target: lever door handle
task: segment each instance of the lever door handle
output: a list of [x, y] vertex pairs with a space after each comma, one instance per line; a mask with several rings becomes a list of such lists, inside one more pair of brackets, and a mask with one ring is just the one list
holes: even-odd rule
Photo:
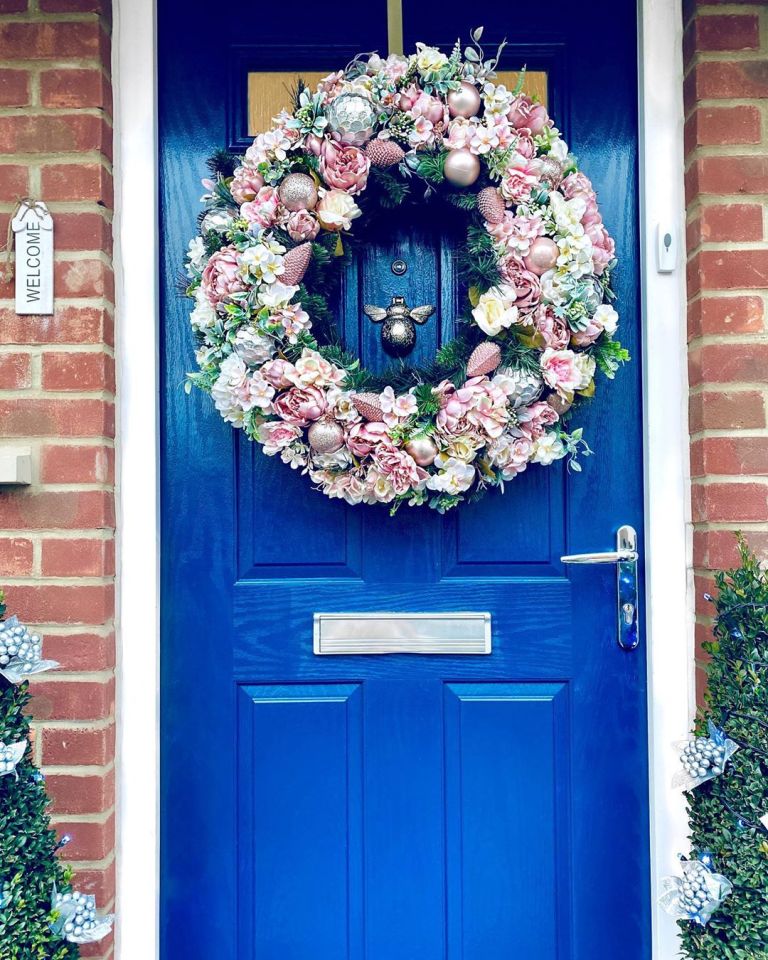
[[617, 564], [617, 639], [619, 646], [626, 650], [634, 650], [639, 642], [638, 609], [638, 577], [637, 570], [639, 557], [636, 531], [630, 525], [622, 525], [616, 533], [616, 551], [563, 555], [560, 561], [566, 564]]

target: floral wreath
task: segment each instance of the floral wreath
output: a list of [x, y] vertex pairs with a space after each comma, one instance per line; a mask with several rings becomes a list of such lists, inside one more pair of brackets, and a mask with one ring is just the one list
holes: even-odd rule
[[[343, 70], [327, 75], [312, 92], [300, 80], [294, 93], [294, 110], [275, 117], [273, 129], [258, 135], [241, 159], [222, 152], [212, 157], [198, 236], [191, 241], [186, 262], [199, 369], [188, 381], [210, 393], [223, 419], [306, 475], [328, 496], [357, 503], [426, 504], [442, 512], [516, 477], [531, 463], [548, 465], [567, 456], [570, 469], [581, 469], [576, 456], [591, 453], [579, 429], [566, 430], [571, 406], [593, 394], [597, 367], [610, 379], [628, 355], [615, 338], [618, 316], [610, 304], [615, 245], [603, 224], [593, 190], [543, 106], [521, 92], [493, 82], [503, 45], [487, 60], [479, 44], [481, 27], [463, 53], [458, 42], [449, 56], [420, 42], [412, 56], [359, 55]], [[451, 205], [467, 217], [466, 240], [459, 252], [459, 277], [469, 292], [465, 313], [456, 320], [456, 337], [442, 347], [427, 369], [401, 362], [377, 376], [341, 347], [331, 307], [343, 265], [366, 223], [378, 212], [418, 202]]]

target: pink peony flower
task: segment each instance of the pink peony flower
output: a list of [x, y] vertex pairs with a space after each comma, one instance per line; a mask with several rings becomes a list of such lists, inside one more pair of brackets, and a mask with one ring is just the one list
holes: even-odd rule
[[536, 275], [525, 269], [517, 256], [510, 254], [499, 261], [499, 271], [506, 282], [514, 288], [516, 294], [514, 304], [522, 314], [529, 312], [538, 305], [541, 297], [541, 287], [539, 279]]
[[414, 102], [410, 110], [414, 118], [423, 117], [434, 124], [446, 120], [446, 106], [438, 99], [422, 91]]
[[590, 225], [586, 232], [592, 242], [592, 256], [594, 273], [598, 276], [602, 274], [609, 263], [614, 259], [615, 253], [615, 244], [602, 223]]
[[217, 251], [212, 255], [202, 273], [201, 284], [206, 296], [212, 305], [216, 305], [233, 294], [245, 290], [244, 284], [239, 274], [239, 266], [237, 256], [237, 250], [232, 246], [227, 246]]
[[570, 338], [570, 331], [564, 320], [556, 316], [551, 306], [542, 304], [537, 307], [534, 313], [534, 324], [537, 331], [541, 336], [546, 347], [556, 350], [561, 350], [568, 346]]
[[251, 224], [255, 223], [264, 228], [268, 228], [274, 224], [277, 218], [277, 213], [279, 201], [278, 191], [273, 187], [265, 186], [260, 188], [254, 199], [243, 204], [241, 208], [241, 216]]
[[577, 196], [582, 196], [586, 199], [595, 194], [590, 180], [582, 172], [573, 172], [563, 179], [559, 189], [565, 195], [566, 199], [571, 199]]
[[556, 423], [559, 419], [557, 412], [547, 403], [543, 401], [538, 401], [528, 406], [518, 408], [517, 413], [519, 428], [523, 435], [533, 440], [538, 439], [546, 432], [546, 428]]
[[361, 150], [354, 146], [343, 146], [330, 141], [325, 141], [322, 146], [320, 158], [320, 174], [329, 187], [341, 190], [353, 195], [359, 193], [365, 188], [370, 167], [370, 160]]
[[235, 169], [233, 178], [230, 184], [230, 190], [235, 200], [240, 204], [253, 200], [261, 188], [264, 184], [264, 178], [258, 171], [248, 165], [240, 166]]
[[283, 390], [293, 385], [293, 380], [289, 376], [295, 376], [296, 372], [294, 366], [287, 361], [280, 359], [274, 359], [264, 364], [261, 368], [261, 375], [271, 384], [277, 389]]
[[301, 437], [301, 427], [281, 420], [263, 422], [258, 429], [258, 439], [263, 444], [264, 454], [272, 456]]
[[360, 458], [368, 456], [374, 449], [388, 437], [386, 424], [379, 422], [356, 422], [348, 429], [346, 437], [346, 445], [352, 454]]
[[298, 426], [306, 426], [311, 422], [317, 420], [326, 412], [326, 399], [322, 390], [316, 387], [309, 386], [303, 388], [295, 387], [281, 394], [273, 403], [273, 409], [275, 413], [288, 423]]
[[503, 479], [509, 480], [525, 470], [533, 454], [534, 448], [532, 440], [527, 437], [513, 437], [506, 433], [488, 445], [488, 456], [491, 464], [501, 470]]
[[422, 93], [421, 89], [415, 84], [410, 84], [408, 87], [403, 89], [400, 94], [399, 105], [401, 110], [406, 111], [410, 111], [418, 100]]
[[543, 378], [546, 384], [562, 396], [570, 400], [575, 390], [579, 388], [582, 380], [582, 374], [576, 362], [576, 354], [567, 349], [555, 350], [547, 347], [541, 356], [540, 363]]
[[320, 227], [318, 220], [311, 212], [303, 210], [291, 213], [287, 216], [284, 226], [290, 237], [298, 243], [308, 240], [314, 239], [318, 234]]
[[533, 159], [536, 155], [536, 147], [532, 138], [527, 130], [520, 130], [518, 138], [515, 144], [516, 152], [527, 159]]
[[516, 203], [526, 203], [531, 197], [532, 190], [539, 182], [538, 164], [516, 152], [503, 176], [500, 189], [505, 199]]
[[396, 494], [403, 494], [423, 481], [427, 479], [428, 473], [418, 466], [411, 456], [405, 450], [395, 447], [391, 442], [382, 442], [376, 448], [372, 457], [374, 465], [380, 474], [386, 478]]
[[513, 97], [507, 114], [507, 118], [514, 127], [518, 129], [528, 127], [528, 119], [533, 107], [533, 101], [527, 96], [523, 94]]

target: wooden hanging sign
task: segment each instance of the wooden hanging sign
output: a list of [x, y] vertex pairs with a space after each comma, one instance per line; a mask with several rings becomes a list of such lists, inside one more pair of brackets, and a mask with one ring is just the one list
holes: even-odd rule
[[15, 239], [15, 313], [22, 315], [47, 315], [53, 313], [53, 290], [54, 270], [53, 247], [53, 219], [45, 203], [26, 198], [19, 203], [11, 224]]

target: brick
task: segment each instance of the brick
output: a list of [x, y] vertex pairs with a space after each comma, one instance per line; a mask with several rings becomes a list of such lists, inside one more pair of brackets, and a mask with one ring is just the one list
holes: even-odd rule
[[87, 343], [91, 344], [104, 342], [112, 346], [114, 342], [114, 322], [109, 312], [104, 308], [88, 306], [63, 306], [54, 304], [54, 314], [50, 316], [20, 316], [8, 308], [0, 308], [0, 344], [31, 344], [65, 343], [74, 344]]
[[103, 137], [105, 129], [100, 117], [86, 114], [76, 114], [58, 115], [12, 115], [0, 117], [0, 151], [7, 153], [65, 153], [104, 150], [105, 144]]
[[28, 0], [0, 0], [0, 14], [7, 14], [25, 12], [28, 6]]
[[106, 38], [98, 22], [93, 20], [72, 22], [36, 22], [8, 21], [0, 24], [0, 59], [5, 60], [23, 59], [27, 60], [91, 58], [103, 59]]
[[113, 724], [105, 728], [88, 729], [78, 728], [44, 727], [41, 734], [42, 752], [42, 761], [44, 765], [84, 764], [89, 765], [104, 765], [114, 757], [115, 745], [115, 728]]
[[761, 60], [713, 61], [700, 62], [695, 66], [688, 79], [692, 86], [689, 96], [699, 100], [714, 99], [761, 99], [768, 96], [768, 59]]
[[112, 253], [112, 224], [98, 212], [68, 213], [57, 212], [56, 217], [56, 251], [102, 251], [108, 254]]
[[719, 15], [699, 16], [694, 23], [695, 35], [695, 46], [698, 51], [733, 51], [758, 49], [760, 45], [759, 20], [757, 14], [727, 14]]
[[115, 520], [113, 498], [111, 492], [100, 490], [65, 491], [40, 491], [34, 488], [8, 491], [0, 499], [0, 528], [13, 530], [24, 529], [113, 529]]
[[687, 155], [697, 146], [745, 144], [753, 144], [761, 142], [761, 113], [755, 105], [737, 105], [726, 107], [699, 107], [685, 123], [685, 150]]
[[30, 586], [25, 584], [13, 587], [14, 609], [21, 619], [31, 623], [91, 624], [100, 625], [110, 620], [114, 614], [114, 588], [112, 584], [83, 585], [66, 586], [49, 584], [38, 586]]
[[9, 390], [29, 388], [32, 384], [31, 367], [31, 360], [30, 355], [19, 353], [0, 354], [0, 389]]
[[768, 366], [768, 343], [733, 342], [735, 343], [708, 343], [689, 351], [689, 369], [690, 383], [695, 386], [701, 383], [761, 382], [765, 377]]
[[102, 164], [88, 163], [70, 164], [52, 164], [44, 166], [41, 173], [43, 195], [50, 201], [94, 201], [112, 209], [114, 202], [114, 190], [112, 177]]
[[115, 863], [113, 860], [108, 866], [90, 869], [82, 868], [77, 869], [75, 875], [75, 888], [96, 897], [97, 904], [103, 908], [114, 901], [116, 887], [115, 882]]
[[16, 198], [24, 195], [29, 192], [29, 171], [28, 166], [2, 163], [0, 166], [0, 194], [5, 197]]
[[30, 86], [29, 82], [30, 74], [27, 70], [0, 69], [0, 107], [17, 107], [26, 106], [30, 100]]
[[710, 483], [705, 485], [695, 483], [692, 488], [692, 514], [694, 522], [704, 521], [715, 522], [728, 522], [732, 521], [759, 522], [768, 521], [768, 484], [750, 483]]
[[114, 404], [98, 399], [48, 399], [20, 398], [16, 399], [0, 399], [0, 419], [5, 437], [81, 437], [114, 436]]
[[0, 542], [0, 576], [12, 577], [17, 576], [26, 576], [31, 573], [33, 560], [33, 545], [31, 541], [22, 537], [1, 537]]
[[98, 814], [111, 808], [115, 801], [115, 783], [114, 770], [102, 775], [93, 774], [79, 775], [52, 773], [46, 773], [46, 789], [52, 799], [51, 812], [54, 816], [65, 814], [76, 815]]
[[42, 576], [57, 577], [101, 577], [114, 575], [114, 541], [91, 538], [79, 538], [77, 539], [47, 539], [42, 542]]
[[41, 481], [46, 484], [61, 483], [114, 483], [114, 449], [102, 446], [79, 446], [45, 445], [42, 450], [40, 465]]
[[51, 108], [101, 108], [111, 113], [111, 88], [108, 80], [100, 69], [86, 69], [69, 68], [45, 71], [40, 75], [41, 105]]
[[[693, 535], [693, 562], [696, 567], [717, 570], [727, 569], [738, 565], [739, 559], [735, 530], [706, 530], [696, 529]], [[748, 536], [750, 547], [762, 558], [768, 558], [768, 531], [750, 531]]]
[[59, 295], [70, 298], [81, 297], [105, 298], [114, 303], [114, 277], [111, 267], [102, 260], [86, 260], [62, 261], [56, 263], [54, 267], [54, 283]]
[[105, 823], [93, 822], [76, 822], [58, 821], [56, 825], [57, 832], [61, 835], [69, 835], [72, 839], [61, 851], [62, 859], [80, 861], [101, 860], [114, 848], [114, 816], [110, 816]]
[[763, 207], [758, 204], [717, 204], [703, 206], [701, 213], [701, 241], [706, 242], [726, 241], [731, 242], [741, 242], [758, 241], [763, 239]]
[[111, 16], [111, 5], [108, 0], [40, 0], [40, 8], [43, 12], [54, 13], [96, 13], [108, 18]]
[[[65, 671], [101, 671], [113, 669], [115, 665], [115, 643], [114, 632], [104, 636], [97, 634], [84, 632], [80, 633], [62, 635], [46, 633], [44, 637], [44, 648], [46, 656], [57, 661]], [[63, 760], [58, 763], [93, 762], [97, 761], [83, 761]]]
[[31, 704], [32, 715], [36, 721], [58, 720], [69, 721], [98, 721], [112, 716], [114, 709], [114, 681], [80, 680], [74, 681], [34, 679], [32, 683], [33, 698]]
[[764, 311], [762, 298], [755, 296], [738, 296], [734, 297], [701, 297], [690, 303], [688, 312], [689, 324], [689, 335], [692, 339], [700, 336], [732, 333], [737, 334], [762, 333], [764, 326]]
[[756, 390], [743, 390], [728, 392], [718, 392], [710, 391], [693, 395], [689, 402], [690, 431], [696, 433], [705, 429], [743, 429], [762, 428], [766, 426], [765, 402], [762, 393]]
[[700, 464], [700, 475], [768, 475], [768, 437], [740, 437], [706, 437], [695, 441], [692, 447], [697, 449], [697, 458]]
[[764, 289], [768, 284], [768, 249], [751, 250], [702, 250], [688, 265], [694, 271], [697, 266], [698, 283], [689, 275], [689, 292], [695, 293], [698, 288], [709, 290], [754, 289]]
[[105, 353], [51, 353], [43, 354], [42, 373], [42, 385], [45, 390], [58, 391], [73, 391], [105, 390], [114, 393], [114, 360]]
[[768, 192], [768, 156], [756, 156], [726, 157], [703, 157], [696, 160], [698, 193], [702, 195], [761, 194]]

